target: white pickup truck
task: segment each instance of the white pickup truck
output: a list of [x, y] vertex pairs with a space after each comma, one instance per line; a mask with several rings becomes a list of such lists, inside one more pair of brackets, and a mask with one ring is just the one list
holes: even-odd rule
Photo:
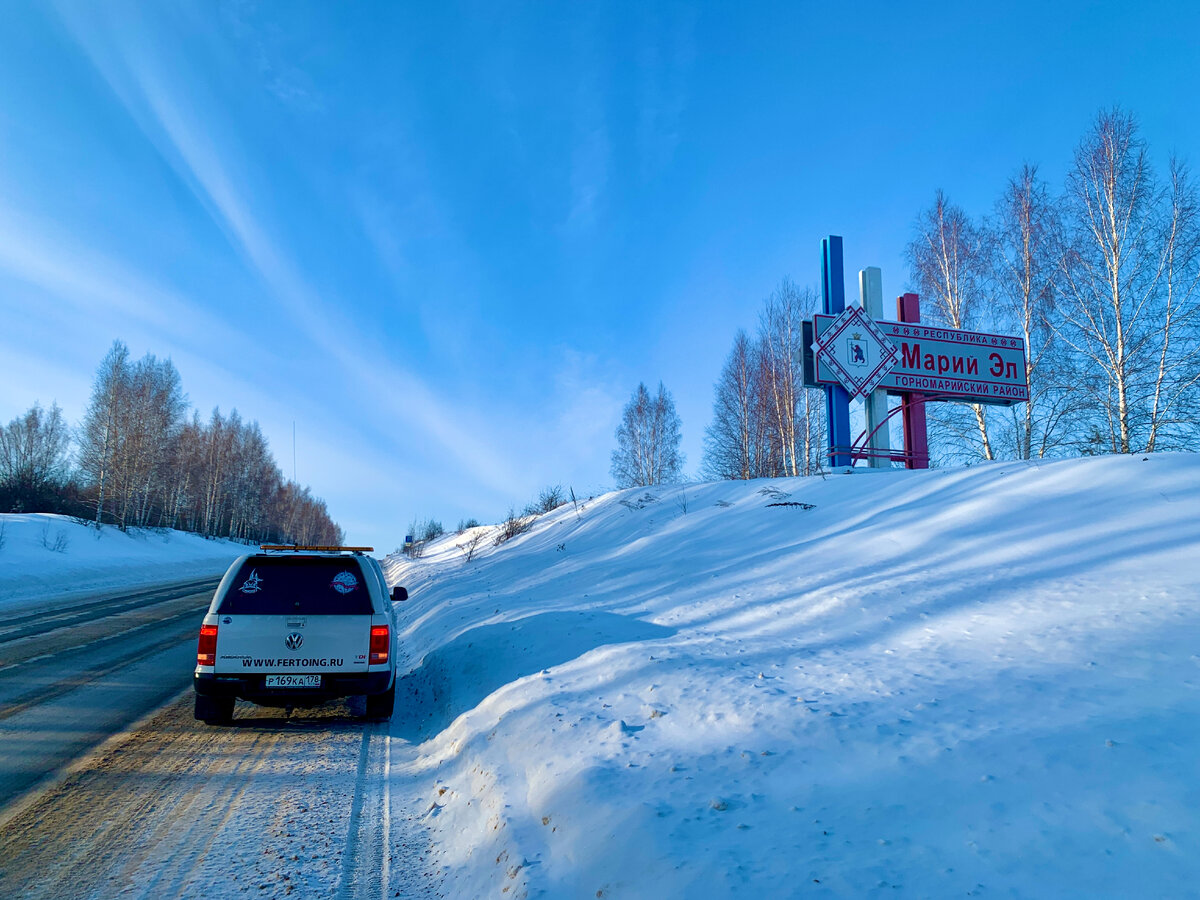
[[389, 594], [379, 561], [365, 554], [372, 549], [264, 545], [259, 553], [245, 555], [233, 563], [215, 593], [200, 630], [194, 679], [196, 718], [210, 724], [227, 724], [232, 719], [236, 698], [267, 706], [296, 707], [313, 706], [341, 697], [365, 695], [367, 718], [389, 719], [394, 706], [396, 667], [394, 647], [396, 628], [393, 602], [407, 600], [407, 591], [399, 586]]

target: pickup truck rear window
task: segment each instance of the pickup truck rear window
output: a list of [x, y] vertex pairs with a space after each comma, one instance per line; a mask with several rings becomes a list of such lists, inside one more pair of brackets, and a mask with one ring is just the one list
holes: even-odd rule
[[218, 612], [245, 615], [371, 615], [372, 606], [366, 577], [358, 561], [350, 557], [264, 557], [250, 557], [239, 569], [221, 602]]

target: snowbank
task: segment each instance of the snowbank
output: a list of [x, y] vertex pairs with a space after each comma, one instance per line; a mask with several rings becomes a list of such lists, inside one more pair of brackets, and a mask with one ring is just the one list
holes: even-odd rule
[[1200, 456], [1165, 454], [882, 474], [665, 487], [616, 493], [542, 517], [532, 531], [496, 548], [488, 538], [466, 563], [467, 535], [441, 539], [420, 560], [388, 559], [389, 578], [410, 588], [400, 637], [411, 658], [391, 732], [413, 744], [412, 760], [392, 771], [418, 790], [449, 896], [690, 898], [830, 896], [1176, 896], [1194, 890], [1200, 852]]
[[163, 531], [143, 530], [124, 532], [108, 525], [98, 530], [67, 517], [47, 514], [0, 514], [0, 605], [18, 604], [52, 596], [57, 599], [76, 594], [222, 574], [236, 556], [248, 551], [245, 544], [224, 540], [209, 540], [194, 534], [168, 530]]

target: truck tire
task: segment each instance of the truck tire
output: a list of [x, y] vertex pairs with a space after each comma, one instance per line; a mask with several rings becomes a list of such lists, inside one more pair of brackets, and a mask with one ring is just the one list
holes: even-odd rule
[[395, 681], [386, 692], [373, 695], [367, 695], [366, 699], [365, 718], [375, 720], [386, 720], [390, 719], [393, 711], [395, 698]]
[[232, 721], [235, 702], [233, 697], [218, 697], [196, 694], [194, 718], [210, 725], [223, 725], [228, 724]]

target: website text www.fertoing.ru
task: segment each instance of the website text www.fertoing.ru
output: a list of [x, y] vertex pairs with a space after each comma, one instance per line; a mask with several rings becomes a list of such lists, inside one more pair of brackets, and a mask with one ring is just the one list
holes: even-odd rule
[[302, 667], [339, 667], [344, 665], [344, 658], [313, 658], [291, 659], [258, 659], [242, 658], [243, 667], [281, 668]]

